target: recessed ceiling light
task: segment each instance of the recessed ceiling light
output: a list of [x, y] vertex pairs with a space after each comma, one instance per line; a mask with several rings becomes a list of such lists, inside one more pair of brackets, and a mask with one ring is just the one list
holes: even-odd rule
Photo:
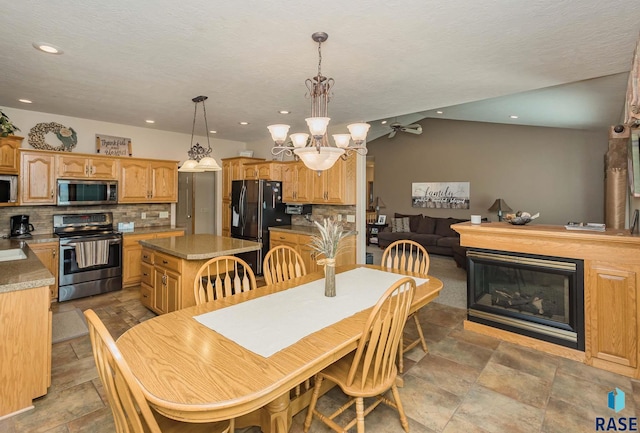
[[209, 133], [214, 134], [218, 133], [217, 132], [216, 130], [210, 130]]
[[27, 99], [18, 99], [18, 101], [23, 103], [30, 104], [32, 103], [32, 101]]
[[436, 110], [436, 114], [443, 114], [443, 111], [438, 110], [437, 112]]
[[244, 121], [240, 121], [242, 122], [239, 122], [239, 124], [244, 126], [245, 125], [249, 125], [249, 122]]
[[35, 42], [32, 44], [34, 48], [43, 52], [51, 54], [55, 54], [59, 55], [64, 53], [63, 52], [60, 48], [50, 44], [42, 42]]
[[383, 125], [389, 122], [387, 120], [383, 120], [382, 122], [381, 120], [381, 124], [383, 124]]
[[281, 110], [277, 112], [280, 114], [290, 114], [291, 112], [287, 110]]
[[153, 120], [145, 120], [145, 122], [150, 124], [154, 124], [156, 122]]
[[512, 119], [516, 119], [519, 117], [516, 115], [510, 115], [510, 118]]

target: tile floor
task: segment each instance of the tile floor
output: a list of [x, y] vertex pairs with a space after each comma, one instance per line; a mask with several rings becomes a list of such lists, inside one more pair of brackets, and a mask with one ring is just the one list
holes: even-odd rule
[[[561, 358], [548, 355], [464, 330], [461, 325], [465, 315], [463, 310], [433, 303], [419, 313], [429, 346], [429, 355], [417, 348], [407, 354], [405, 362], [404, 387], [399, 389], [412, 433], [503, 432], [515, 433], [522, 432], [594, 432], [596, 417], [635, 417], [640, 406], [640, 382]], [[35, 409], [0, 422], [0, 433], [28, 432], [64, 433], [79, 432], [114, 432], [114, 426], [93, 361], [89, 339], [85, 336], [53, 345], [52, 358], [52, 385], [47, 395], [35, 401]], [[54, 305], [56, 310], [93, 308], [116, 339], [130, 327], [155, 315], [138, 302], [138, 288]], [[367, 431], [375, 433], [402, 432], [394, 411], [383, 405], [366, 417]], [[607, 407], [607, 393], [617, 387], [626, 392], [626, 408], [617, 414]], [[326, 412], [340, 404], [344, 396], [335, 388], [320, 400], [319, 408]], [[295, 417], [291, 432], [301, 432], [306, 410]], [[311, 432], [329, 432], [318, 420], [313, 421]], [[250, 428], [244, 432], [257, 433], [260, 429]]]

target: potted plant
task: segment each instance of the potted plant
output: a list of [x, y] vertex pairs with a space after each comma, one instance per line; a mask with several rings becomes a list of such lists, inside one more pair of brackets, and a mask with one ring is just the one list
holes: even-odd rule
[[343, 238], [356, 234], [352, 231], [345, 231], [342, 225], [336, 222], [331, 218], [324, 218], [322, 225], [315, 220], [314, 223], [320, 232], [319, 237], [315, 235], [311, 237], [311, 248], [325, 256], [317, 261], [318, 265], [324, 265], [325, 277], [325, 296], [332, 297], [336, 295], [335, 278], [335, 259], [339, 253], [345, 249], [345, 244], [341, 242]]
[[4, 112], [0, 109], [0, 137], [6, 137], [10, 135], [14, 135], [15, 131], [20, 131], [20, 129], [12, 123], [12, 122]]

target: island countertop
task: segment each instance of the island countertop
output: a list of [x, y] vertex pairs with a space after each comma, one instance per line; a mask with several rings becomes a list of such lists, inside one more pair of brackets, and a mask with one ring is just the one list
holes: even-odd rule
[[231, 255], [258, 250], [262, 248], [262, 244], [257, 242], [207, 234], [196, 234], [182, 236], [148, 240], [141, 240], [140, 244], [144, 247], [155, 250], [187, 260], [201, 260], [208, 259], [224, 255]]

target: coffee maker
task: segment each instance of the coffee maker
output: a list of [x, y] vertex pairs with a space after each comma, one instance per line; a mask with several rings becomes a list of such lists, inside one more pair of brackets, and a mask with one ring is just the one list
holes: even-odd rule
[[32, 224], [29, 223], [29, 215], [15, 215], [10, 218], [10, 226], [11, 230], [10, 235], [11, 238], [18, 238], [31, 237], [30, 231], [35, 230]]

